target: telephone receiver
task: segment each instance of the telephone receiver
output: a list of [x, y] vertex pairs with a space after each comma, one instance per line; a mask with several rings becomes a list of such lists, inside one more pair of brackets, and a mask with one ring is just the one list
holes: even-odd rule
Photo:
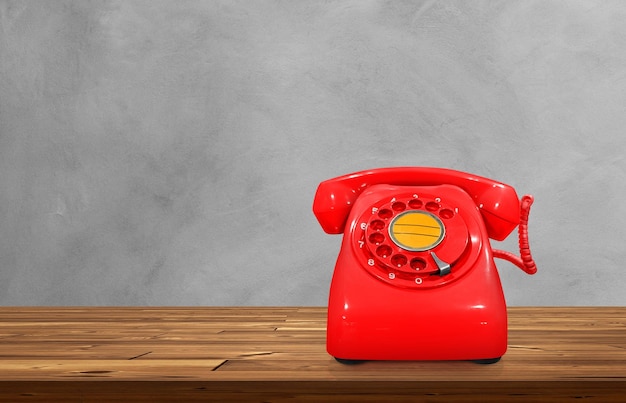
[[489, 238], [500, 241], [504, 240], [515, 228], [519, 226], [519, 241], [520, 253], [519, 257], [507, 251], [493, 250], [494, 257], [505, 259], [529, 274], [536, 274], [537, 268], [531, 254], [528, 239], [528, 218], [531, 206], [534, 200], [531, 195], [524, 195], [520, 200], [512, 187], [484, 177], [450, 169], [426, 167], [398, 167], [367, 170], [341, 176], [321, 182], [317, 190], [313, 205], [313, 212], [325, 232], [331, 234], [339, 234], [344, 232], [347, 218], [356, 200], [366, 189], [376, 184], [384, 184], [400, 186], [433, 186], [447, 184], [459, 187], [472, 198], [483, 219]]
[[[494, 258], [506, 259], [531, 275], [537, 271], [528, 243], [528, 216], [534, 197], [527, 195], [520, 200], [512, 187], [490, 179], [450, 169], [422, 167], [401, 167], [368, 170], [337, 177], [319, 183], [313, 204], [313, 212], [326, 233], [344, 235], [330, 286], [327, 319], [327, 352], [341, 363], [352, 363], [368, 360], [468, 360], [484, 364], [497, 362], [507, 349], [507, 312], [505, 299]], [[489, 239], [504, 240], [515, 228], [519, 228], [520, 257], [506, 251], [492, 250]]]

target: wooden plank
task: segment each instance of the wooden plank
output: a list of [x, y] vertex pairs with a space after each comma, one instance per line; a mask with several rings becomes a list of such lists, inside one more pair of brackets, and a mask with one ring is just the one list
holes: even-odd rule
[[2, 307], [0, 311], [0, 401], [70, 401], [80, 395], [80, 401], [109, 400], [142, 401], [144, 394], [159, 393], [165, 401], [184, 396], [186, 400], [244, 401], [249, 400], [288, 401], [293, 398], [305, 401], [367, 401], [371, 397], [400, 400], [421, 396], [431, 401], [472, 401], [471, 396], [480, 390], [482, 401], [542, 401], [578, 398], [594, 401], [626, 401], [626, 351], [626, 307], [509, 307], [509, 350], [498, 364], [480, 365], [468, 362], [368, 362], [352, 366], [337, 363], [325, 350], [326, 309], [318, 307]]

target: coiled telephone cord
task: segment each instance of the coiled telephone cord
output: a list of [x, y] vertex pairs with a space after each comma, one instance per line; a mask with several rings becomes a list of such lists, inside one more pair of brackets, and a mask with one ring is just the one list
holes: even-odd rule
[[524, 195], [521, 200], [520, 207], [520, 223], [518, 228], [519, 240], [520, 256], [517, 256], [510, 252], [499, 250], [493, 250], [494, 257], [506, 260], [512, 263], [530, 275], [537, 273], [537, 268], [531, 254], [528, 236], [528, 219], [531, 205], [533, 204], [534, 198], [530, 195]]

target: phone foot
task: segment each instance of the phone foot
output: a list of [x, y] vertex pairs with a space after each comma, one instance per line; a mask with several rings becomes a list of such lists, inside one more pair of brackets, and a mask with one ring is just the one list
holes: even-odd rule
[[472, 362], [479, 364], [489, 364], [498, 363], [496, 362], [500, 361], [501, 357], [497, 357], [497, 358], [486, 359], [472, 360]]
[[336, 361], [342, 364], [349, 365], [355, 365], [360, 364], [365, 362], [365, 360], [359, 360], [345, 359], [334, 357]]

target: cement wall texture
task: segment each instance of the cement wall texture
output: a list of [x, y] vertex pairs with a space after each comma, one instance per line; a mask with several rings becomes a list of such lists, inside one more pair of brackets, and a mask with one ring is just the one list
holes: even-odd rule
[[[509, 305], [624, 305], [626, 301], [626, 159], [626, 3], [617, 1], [313, 1], [0, 0], [0, 305], [325, 305], [341, 235], [325, 235], [310, 211], [318, 182], [353, 171], [388, 166], [442, 166], [496, 179], [536, 198], [530, 217], [530, 244], [540, 272], [530, 277], [506, 261], [497, 261]], [[494, 247], [517, 251], [515, 233], [506, 242], [493, 242]]]

